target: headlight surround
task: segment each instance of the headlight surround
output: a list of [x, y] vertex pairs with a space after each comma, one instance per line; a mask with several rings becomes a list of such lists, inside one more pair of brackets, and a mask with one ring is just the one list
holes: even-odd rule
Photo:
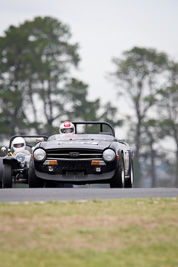
[[35, 150], [34, 153], [34, 159], [38, 161], [43, 161], [46, 157], [46, 153], [44, 149], [39, 148]]
[[16, 156], [16, 160], [19, 162], [24, 162], [25, 160], [25, 155], [22, 153], [18, 153]]
[[113, 161], [116, 157], [116, 156], [115, 152], [111, 149], [106, 149], [103, 153], [103, 158], [105, 162], [109, 162]]

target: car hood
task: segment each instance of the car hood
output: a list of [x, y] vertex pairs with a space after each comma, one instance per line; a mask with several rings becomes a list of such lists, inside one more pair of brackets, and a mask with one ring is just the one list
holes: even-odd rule
[[69, 140], [67, 141], [55, 141], [45, 142], [41, 143], [41, 147], [42, 147], [47, 150], [56, 149], [90, 149], [103, 150], [111, 145], [112, 142], [113, 144], [113, 141], [88, 140]]

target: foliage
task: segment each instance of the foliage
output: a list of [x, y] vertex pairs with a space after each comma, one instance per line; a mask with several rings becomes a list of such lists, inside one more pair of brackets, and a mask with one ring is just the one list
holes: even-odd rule
[[178, 63], [172, 62], [171, 62], [169, 66], [170, 75], [169, 76], [169, 82], [167, 86], [159, 91], [160, 97], [160, 99], [158, 107], [159, 120], [160, 132], [160, 137], [163, 138], [167, 136], [171, 137], [174, 141], [175, 145], [175, 156], [176, 176], [176, 180], [175, 184], [177, 188], [178, 186]]
[[31, 21], [26, 21], [18, 27], [10, 26], [3, 37], [0, 37], [0, 100], [1, 104], [0, 115], [2, 137], [8, 134], [28, 132], [33, 129], [38, 133], [53, 134], [57, 129], [61, 121], [67, 119], [79, 118], [85, 120], [95, 120], [99, 118], [97, 114], [101, 106], [99, 99], [92, 101], [87, 100], [87, 93], [88, 86], [81, 81], [71, 77], [71, 71], [78, 66], [80, 59], [78, 52], [79, 46], [77, 43], [71, 43], [71, 33], [69, 27], [56, 19], [51, 17], [37, 17]]
[[[2, 76], [8, 86], [15, 87], [19, 93], [21, 98], [21, 105], [18, 105], [23, 111], [25, 117], [40, 124], [45, 125], [47, 128], [64, 112], [64, 108], [62, 104], [62, 95], [64, 90], [60, 88], [60, 84], [64, 82], [67, 79], [70, 68], [77, 65], [79, 61], [79, 56], [77, 52], [78, 48], [78, 44], [70, 44], [69, 40], [71, 36], [69, 28], [54, 18], [46, 17], [42, 18], [38, 17], [31, 21], [26, 21], [18, 27], [11, 26], [6, 32], [5, 37], [1, 37], [1, 51], [3, 67]], [[19, 96], [16, 96], [16, 101], [19, 104]]]
[[[137, 180], [135, 184], [139, 185], [139, 180], [142, 175], [139, 175], [142, 161], [149, 157], [150, 163], [150, 168], [153, 186], [155, 186], [156, 175], [155, 170], [155, 163], [157, 159], [163, 156], [160, 152], [156, 153], [156, 149], [157, 149], [161, 140], [161, 133], [163, 139], [166, 135], [173, 136], [176, 141], [177, 139], [177, 106], [178, 108], [177, 99], [178, 86], [177, 79], [177, 63], [172, 62], [165, 53], [156, 51], [155, 49], [150, 49], [135, 47], [130, 50], [123, 53], [122, 58], [116, 58], [112, 61], [115, 64], [116, 70], [113, 74], [116, 80], [118, 93], [127, 99], [128, 105], [133, 109], [134, 116], [130, 117], [130, 124], [129, 135], [136, 147], [135, 151], [136, 163], [137, 161], [136, 176]], [[162, 110], [155, 114], [155, 109], [160, 106], [164, 107]], [[159, 114], [163, 114], [164, 119], [160, 118]], [[130, 132], [131, 128], [133, 129], [131, 135]], [[166, 112], [169, 116], [164, 116]]]

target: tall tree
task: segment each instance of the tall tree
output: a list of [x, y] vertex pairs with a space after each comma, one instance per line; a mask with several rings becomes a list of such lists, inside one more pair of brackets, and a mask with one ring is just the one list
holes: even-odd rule
[[144, 121], [143, 125], [142, 129], [143, 128], [142, 138], [144, 141], [144, 151], [142, 151], [142, 157], [144, 161], [147, 165], [147, 175], [151, 177], [151, 187], [156, 187], [157, 182], [157, 178], [156, 163], [159, 159], [161, 159], [163, 154], [160, 148], [159, 139], [159, 135], [160, 129], [159, 124], [159, 120], [155, 118], [154, 119], [152, 118], [153, 119], [148, 119]]
[[71, 34], [68, 26], [51, 17], [38, 17], [31, 21], [27, 21], [18, 27], [11, 26], [5, 33], [5, 36], [0, 38], [1, 60], [1, 67], [2, 79], [5, 79], [8, 87], [12, 87], [15, 83], [18, 91], [21, 92], [21, 97], [23, 100], [23, 106], [21, 107], [26, 118], [43, 124], [46, 128], [50, 128], [55, 120], [59, 118], [65, 111], [65, 107], [63, 103], [63, 97], [65, 93], [65, 84], [70, 75], [70, 69], [73, 67], [77, 67], [79, 61], [78, 48], [78, 44], [71, 44], [70, 42]]
[[[88, 86], [81, 81], [71, 77], [71, 70], [77, 67], [80, 60], [78, 52], [78, 43], [71, 43], [71, 33], [69, 27], [56, 19], [49, 17], [37, 17], [31, 21], [26, 21], [18, 27], [10, 26], [2, 38], [0, 36], [0, 102], [2, 102], [0, 110], [1, 133], [7, 134], [25, 132], [33, 128], [36, 132], [50, 134], [54, 133], [57, 129], [56, 125], [60, 123], [63, 119], [71, 119], [96, 120], [104, 118], [112, 120], [110, 114], [116, 114], [117, 110], [110, 103], [108, 107], [103, 107], [98, 99], [91, 101], [87, 100], [88, 96]], [[100, 107], [104, 115], [99, 114]], [[113, 122], [117, 125], [117, 121], [114, 117]]]
[[26, 117], [26, 116], [23, 111], [23, 101], [21, 93], [17, 88], [6, 87], [2, 90], [0, 90], [0, 124], [1, 134], [0, 138], [1, 140], [5, 138], [10, 135], [14, 135], [14, 132], [19, 132], [20, 130], [22, 134], [24, 134], [28, 131], [30, 127], [33, 127]]
[[113, 62], [116, 66], [116, 70], [114, 74], [118, 87], [118, 94], [119, 94], [125, 97], [126, 101], [129, 100], [129, 104], [133, 111], [134, 111], [133, 122], [135, 126], [135, 130], [134, 141], [136, 145], [135, 158], [138, 165], [138, 172], [136, 176], [139, 179], [138, 175], [140, 167], [141, 146], [141, 142], [142, 128], [144, 121], [147, 117], [150, 110], [155, 104], [157, 100], [157, 92], [161, 85], [160, 82], [161, 78], [164, 81], [163, 71], [167, 71], [167, 66], [168, 58], [166, 54], [157, 52], [155, 49], [148, 49], [144, 48], [134, 47], [133, 49], [124, 52], [122, 58], [114, 58]]
[[175, 151], [176, 173], [175, 186], [178, 187], [178, 63], [174, 62], [171, 62], [169, 66], [169, 83], [166, 87], [159, 91], [161, 97], [159, 103], [159, 107], [158, 111], [160, 122], [161, 131], [160, 132], [160, 137], [164, 137], [167, 136], [171, 137], [174, 141], [176, 149]]

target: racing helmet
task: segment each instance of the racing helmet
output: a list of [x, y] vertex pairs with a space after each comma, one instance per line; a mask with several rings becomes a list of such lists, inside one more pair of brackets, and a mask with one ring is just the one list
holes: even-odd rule
[[63, 122], [60, 126], [59, 131], [59, 132], [63, 134], [66, 133], [75, 133], [75, 129], [74, 124], [68, 121]]
[[12, 147], [15, 153], [16, 152], [21, 150], [25, 150], [26, 144], [25, 140], [23, 140], [25, 139], [21, 137], [17, 137], [13, 140], [12, 145]]

